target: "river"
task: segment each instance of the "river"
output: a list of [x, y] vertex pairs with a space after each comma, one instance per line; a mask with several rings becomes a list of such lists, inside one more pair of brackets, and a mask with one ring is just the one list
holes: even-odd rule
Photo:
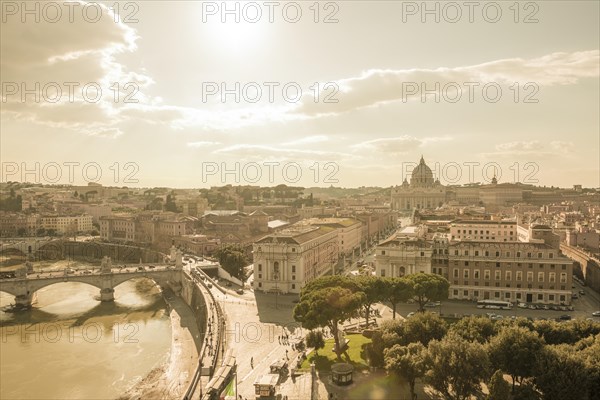
[[[49, 286], [39, 290], [34, 298], [34, 309], [17, 313], [0, 311], [0, 399], [115, 399], [144, 378], [148, 373], [168, 360], [171, 343], [171, 325], [167, 310], [167, 306], [154, 282], [142, 278], [125, 282], [115, 288], [115, 303], [102, 303], [98, 301], [99, 292], [97, 288], [81, 283], [62, 283]], [[0, 291], [0, 308], [14, 302], [14, 297]]]

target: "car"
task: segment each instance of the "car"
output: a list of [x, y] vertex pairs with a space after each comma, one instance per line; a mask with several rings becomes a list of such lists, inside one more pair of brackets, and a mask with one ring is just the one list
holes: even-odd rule
[[559, 320], [570, 320], [573, 318], [569, 315], [561, 315], [559, 318]]
[[579, 292], [580, 295], [585, 295], [586, 294], [585, 291], [581, 290]]
[[433, 302], [429, 302], [425, 304], [425, 307], [430, 307], [428, 308], [436, 307], [437, 305], [437, 304]]
[[599, 317], [600, 317], [600, 311], [596, 311], [592, 313], [592, 316]]
[[522, 303], [518, 303], [517, 306], [517, 307], [526, 309], [527, 308], [527, 304], [520, 302]]
[[571, 297], [573, 299], [578, 299], [579, 297], [577, 293], [573, 293]]
[[93, 273], [89, 270], [85, 270], [81, 273], [86, 274], [91, 274]]
[[501, 320], [504, 318], [502, 315], [501, 315], [495, 315], [489, 318], [492, 320], [496, 320], [494, 321]]
[[415, 315], [415, 312], [410, 312], [407, 316], [407, 318], [409, 318]]
[[138, 268], [137, 266], [137, 270], [142, 271], [144, 270], [144, 267], [143, 266], [139, 266]]
[[212, 288], [214, 286], [209, 282], [207, 285], [208, 288]]
[[244, 294], [244, 290], [240, 288], [236, 290], [236, 293], [242, 295], [240, 294]]

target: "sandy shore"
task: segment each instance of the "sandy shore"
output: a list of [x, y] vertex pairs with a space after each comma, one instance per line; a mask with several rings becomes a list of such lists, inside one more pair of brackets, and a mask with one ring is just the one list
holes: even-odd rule
[[181, 298], [167, 292], [165, 295], [165, 299], [169, 306], [172, 329], [172, 339], [170, 353], [168, 360], [158, 367], [152, 370], [145, 378], [119, 398], [119, 400], [158, 399], [181, 399], [188, 387], [198, 364], [198, 344], [201, 340], [200, 335], [193, 312]]

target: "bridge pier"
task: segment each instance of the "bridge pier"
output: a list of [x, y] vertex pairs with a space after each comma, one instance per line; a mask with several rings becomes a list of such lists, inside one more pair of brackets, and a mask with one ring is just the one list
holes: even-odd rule
[[114, 301], [114, 289], [110, 288], [105, 288], [100, 290], [100, 301], [103, 302], [109, 302]]
[[33, 295], [29, 293], [15, 296], [15, 303], [18, 308], [30, 308], [32, 304], [32, 301]]

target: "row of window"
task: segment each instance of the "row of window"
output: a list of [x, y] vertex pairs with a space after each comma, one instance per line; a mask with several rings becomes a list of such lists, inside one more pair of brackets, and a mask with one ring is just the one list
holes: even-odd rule
[[[556, 272], [548, 272], [548, 281], [552, 283], [556, 281]], [[513, 275], [513, 271], [505, 271], [504, 275], [504, 279], [508, 281], [512, 280]], [[545, 278], [546, 272], [538, 272], [537, 277], [537, 282], [544, 282]], [[463, 269], [462, 273], [463, 279], [469, 279], [471, 271], [470, 269]], [[515, 277], [516, 281], [522, 281], [523, 277], [523, 271], [515, 271]], [[534, 275], [534, 271], [527, 271], [527, 282], [533, 282]], [[496, 270], [494, 272], [494, 280], [501, 280], [502, 276], [502, 271]], [[560, 273], [560, 283], [567, 283], [567, 273]], [[484, 270], [483, 279], [489, 280], [491, 275], [491, 270]], [[473, 279], [480, 279], [480, 270], [473, 270]], [[455, 268], [453, 271], [453, 277], [458, 278], [460, 274], [459, 268]]]
[[[511, 268], [513, 263], [507, 263], [495, 262], [495, 267], [499, 267], [503, 266], [507, 268]], [[556, 264], [547, 264], [539, 263], [538, 266], [541, 269], [548, 266], [552, 269], [556, 268]], [[561, 270], [567, 270], [567, 264], [561, 264]], [[470, 261], [463, 261], [464, 266], [470, 266]], [[488, 262], [483, 262], [483, 266], [491, 266], [492, 263]], [[534, 263], [528, 263], [528, 268], [533, 269]], [[454, 260], [453, 265], [458, 266], [459, 264], [459, 260]], [[475, 261], [473, 265], [476, 266], [480, 265], [480, 261]], [[516, 263], [516, 266], [520, 268], [524, 265], [521, 263]]]
[[[525, 252], [517, 251], [516, 254], [516, 258], [521, 258], [526, 253], [526, 258], [533, 258], [533, 253], [529, 252], [525, 253]], [[491, 252], [489, 251], [480, 252], [479, 250], [474, 250], [474, 256], [480, 256], [480, 255], [488, 257], [490, 256]], [[454, 253], [455, 257], [460, 255], [469, 256], [469, 250], [464, 250], [462, 255], [457, 248], [456, 250], [455, 248]], [[509, 251], [505, 251], [505, 257], [511, 257], [512, 253]], [[495, 257], [501, 257], [501, 251], [495, 251]], [[537, 258], [543, 258], [543, 252], [537, 252]], [[548, 256], [550, 258], [554, 258], [554, 253], [549, 251]], [[434, 252], [435, 255], [435, 249]]]
[[[534, 300], [534, 295], [537, 301], [547, 301], [552, 302], [556, 301], [557, 295], [553, 294], [549, 294], [539, 293], [535, 295], [533, 294], [529, 294], [530, 297], [527, 298], [525, 293], [516, 292], [513, 297], [511, 292], [504, 292], [504, 300], [522, 300], [527, 299], [528, 302]], [[490, 298], [490, 292], [482, 292], [478, 290], [466, 290], [454, 289], [452, 293], [453, 297], [457, 297], [479, 299], [480, 293], [484, 293], [483, 294], [485, 298]], [[495, 291], [491, 293], [494, 299], [502, 299], [502, 293], [499, 291]], [[559, 302], [566, 302], [566, 295], [558, 295]]]

